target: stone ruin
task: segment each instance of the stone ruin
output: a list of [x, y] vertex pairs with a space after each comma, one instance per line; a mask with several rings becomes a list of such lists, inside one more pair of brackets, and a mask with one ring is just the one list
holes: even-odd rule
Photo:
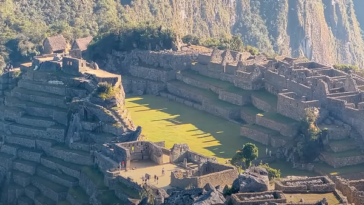
[[[241, 135], [263, 144], [276, 148], [281, 148], [290, 143], [298, 132], [300, 121], [305, 115], [305, 108], [315, 107], [319, 109], [320, 115], [318, 125], [322, 130], [326, 129], [328, 134], [325, 140], [325, 150], [320, 156], [320, 160], [335, 168], [360, 164], [364, 162], [364, 156], [362, 152], [364, 139], [364, 121], [360, 106], [363, 102], [364, 78], [353, 74], [348, 74], [330, 67], [313, 62], [306, 62], [301, 59], [297, 59], [282, 57], [268, 58], [263, 55], [252, 56], [248, 53], [217, 49], [200, 52], [194, 52], [188, 51], [180, 52], [162, 51], [164, 52], [136, 51], [129, 55], [117, 53], [113, 54], [108, 61], [110, 65], [128, 62], [123, 77], [123, 85], [126, 91], [135, 94], [154, 94], [218, 116], [241, 125]], [[289, 155], [283, 153], [282, 156], [289, 159]]]
[[347, 202], [357, 204], [364, 204], [364, 180], [362, 179], [358, 180], [354, 180], [346, 179], [339, 177], [334, 177], [334, 181], [338, 190], [342, 192], [342, 193], [345, 197], [345, 202]]
[[[100, 196], [105, 194], [109, 196], [109, 200], [124, 204], [130, 204], [127, 196], [120, 194], [106, 184], [97, 182], [97, 177], [102, 183], [104, 175], [95, 168], [95, 153], [99, 144], [114, 142], [125, 142], [131, 140], [138, 140], [141, 131], [140, 127], [136, 129], [124, 104], [124, 93], [120, 76], [90, 67], [85, 60], [73, 58], [65, 54], [60, 56], [48, 55], [35, 57], [31, 63], [22, 64], [20, 68], [5, 72], [1, 77], [1, 95], [2, 99], [0, 107], [0, 162], [1, 202], [8, 205], [27, 204], [104, 204], [106, 200]], [[101, 99], [98, 95], [98, 86], [99, 82], [107, 82], [119, 92], [107, 99]], [[20, 75], [15, 76], [14, 71], [21, 71]]]
[[323, 176], [319, 177], [307, 177], [295, 179], [285, 179], [275, 182], [275, 188], [276, 190], [280, 190], [286, 193], [303, 193], [308, 191], [311, 193], [323, 193], [334, 192], [335, 190], [335, 184], [331, 179], [326, 176]]
[[[208, 183], [214, 187], [219, 186], [223, 187], [232, 184], [237, 176], [237, 168], [217, 163], [216, 159], [203, 156], [189, 150], [189, 147], [185, 144], [175, 144], [171, 150], [165, 148], [164, 142], [153, 143], [146, 141], [138, 141], [136, 142], [131, 142], [111, 144], [104, 144], [100, 152], [96, 153], [97, 162], [101, 170], [118, 170], [118, 167], [121, 162], [125, 162], [125, 170], [128, 171], [132, 170], [131, 162], [137, 160], [151, 160], [157, 165], [169, 164], [170, 163], [180, 166], [186, 172], [174, 171], [171, 174], [171, 181], [170, 186], [182, 189], [189, 187], [203, 188]], [[196, 164], [198, 166], [190, 168], [186, 165], [187, 161], [190, 163]]]
[[279, 204], [286, 203], [287, 200], [281, 191], [267, 191], [267, 192], [247, 193], [232, 194], [231, 200], [233, 205], [255, 205], [268, 204], [272, 204], [274, 203]]

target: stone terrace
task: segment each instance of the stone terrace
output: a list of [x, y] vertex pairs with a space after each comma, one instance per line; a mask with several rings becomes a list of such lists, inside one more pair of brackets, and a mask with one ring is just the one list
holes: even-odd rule
[[[359, 145], [363, 144], [364, 126], [362, 117], [363, 99], [361, 91], [364, 86], [364, 79], [355, 75], [349, 75], [341, 71], [313, 62], [306, 62], [301, 59], [279, 57], [272, 59], [262, 55], [252, 56], [237, 52], [216, 50], [211, 53], [202, 53], [196, 58], [188, 56], [177, 61], [182, 65], [191, 65], [178, 69], [170, 69], [171, 75], [163, 71], [153, 72], [153, 65], [149, 64], [143, 68], [145, 77], [133, 75], [134, 69], [127, 78], [138, 78], [124, 84], [128, 91], [139, 94], [145, 93], [145, 88], [154, 90], [154, 92], [149, 92], [186, 105], [221, 117], [241, 125], [241, 135], [263, 144], [271, 146], [272, 150], [287, 145], [297, 134], [300, 120], [304, 117], [306, 108], [311, 107], [320, 108], [319, 128], [328, 132], [328, 138], [325, 142], [326, 151], [321, 154], [320, 159], [332, 167], [350, 166], [364, 163], [364, 156]], [[163, 65], [174, 65], [176, 57], [180, 57], [177, 53], [175, 58], [163, 58]], [[158, 60], [159, 58], [154, 58], [155, 65], [161, 65]], [[142, 65], [146, 63], [144, 59], [135, 65]], [[149, 56], [140, 59], [153, 58]], [[142, 92], [137, 92], [143, 86]]]
[[[102, 204], [113, 202], [127, 201], [126, 197], [116, 197], [114, 191], [105, 186], [103, 180], [103, 175], [93, 168], [92, 145], [98, 142], [107, 142], [121, 136], [132, 127], [130, 122], [121, 121], [122, 115], [118, 116], [115, 110], [94, 103], [97, 99], [92, 96], [98, 82], [107, 81], [116, 86], [121, 86], [121, 77], [101, 71], [96, 71], [86, 67], [86, 61], [70, 58], [65, 56], [62, 62], [58, 60], [51, 61], [51, 57], [41, 58], [36, 58], [32, 65], [28, 64], [21, 65], [22, 74], [17, 86], [5, 96], [4, 104], [0, 108], [0, 135], [5, 143], [1, 146], [0, 159], [0, 172], [7, 173], [6, 195], [5, 204], [57, 204], [88, 204], [91, 196], [96, 193], [95, 200]], [[100, 198], [97, 194], [99, 190], [108, 193], [108, 199]], [[85, 99], [82, 104], [80, 99]]]

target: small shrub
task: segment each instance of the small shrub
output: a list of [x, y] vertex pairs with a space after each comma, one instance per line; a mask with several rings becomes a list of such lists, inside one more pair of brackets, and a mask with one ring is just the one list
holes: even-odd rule
[[359, 71], [359, 68], [357, 66], [351, 65], [340, 64], [332, 66], [336, 69], [343, 71], [347, 73], [351, 72], [355, 72]]
[[12, 74], [13, 79], [14, 78], [18, 78], [20, 76], [21, 72], [20, 70], [15, 70]]
[[194, 45], [198, 45], [200, 44], [200, 40], [197, 36], [193, 35], [187, 35], [182, 38], [183, 43], [189, 44], [187, 43]]
[[97, 92], [98, 96], [104, 100], [113, 98], [118, 93], [118, 89], [113, 87], [110, 83], [104, 82], [100, 82], [98, 85]]
[[259, 52], [258, 48], [248, 45], [246, 48], [246, 50], [252, 54], [253, 55], [258, 55], [259, 53]]
[[262, 164], [262, 161], [259, 166], [260, 167], [265, 168], [268, 172], [269, 181], [270, 180], [275, 179], [279, 179], [281, 175], [281, 174], [280, 170], [275, 169], [271, 167], [270, 167], [268, 163], [264, 164]]

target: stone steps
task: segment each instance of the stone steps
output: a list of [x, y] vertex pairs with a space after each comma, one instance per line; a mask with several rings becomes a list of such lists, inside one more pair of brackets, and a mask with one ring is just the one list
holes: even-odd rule
[[47, 117], [52, 117], [54, 112], [60, 112], [67, 113], [67, 109], [49, 105], [47, 105], [36, 103], [29, 101], [24, 101], [18, 98], [11, 96], [7, 96], [5, 99], [4, 104], [9, 107], [15, 107], [25, 109], [27, 114], [34, 116]]
[[44, 152], [39, 150], [27, 148], [20, 148], [18, 151], [18, 156], [21, 160], [22, 159], [34, 162], [40, 163], [41, 156], [45, 153]]
[[36, 172], [37, 163], [24, 160], [17, 159], [13, 161], [13, 169], [18, 171], [26, 173], [32, 175], [34, 175]]
[[64, 85], [57, 85], [43, 82], [39, 82], [28, 80], [23, 79], [18, 82], [18, 87], [27, 89], [29, 90], [43, 92], [51, 94], [60, 95], [66, 95], [66, 89]]
[[66, 200], [66, 199], [68, 188], [52, 182], [38, 176], [33, 176], [31, 181], [33, 185], [39, 189], [42, 194], [48, 197], [52, 200], [57, 202]]
[[67, 175], [77, 178], [79, 178], [81, 172], [82, 166], [73, 163], [69, 163], [57, 158], [48, 156], [43, 156], [41, 159], [41, 164], [46, 167], [50, 169], [56, 170], [60, 170]]
[[299, 127], [299, 123], [297, 121], [279, 114], [277, 113], [270, 112], [267, 112], [263, 113], [257, 114], [256, 119], [256, 124], [278, 132], [282, 135], [288, 137], [293, 137], [297, 135]]
[[13, 133], [11, 134], [17, 135], [28, 136], [34, 138], [39, 138], [51, 140], [55, 140], [59, 142], [63, 142], [64, 140], [65, 128], [63, 127], [54, 126], [46, 128], [24, 125], [16, 123], [11, 123], [13, 124], [8, 125], [9, 130]]
[[15, 107], [5, 106], [1, 106], [0, 111], [1, 117], [0, 119], [5, 120], [9, 120], [13, 121], [21, 117], [25, 114], [25, 110], [21, 108]]
[[34, 201], [28, 197], [24, 196], [23, 196], [19, 198], [18, 197], [17, 203], [18, 201], [17, 205], [33, 205], [34, 203]]
[[36, 196], [34, 200], [36, 205], [57, 205], [57, 203], [49, 198], [43, 195], [40, 195]]
[[90, 198], [83, 189], [79, 186], [75, 187], [73, 187], [69, 189], [67, 196], [67, 201], [69, 201], [72, 205], [77, 204], [84, 205], [89, 204], [89, 198]]
[[18, 171], [13, 171], [12, 176], [13, 174], [13, 179], [14, 183], [15, 183], [23, 187], [28, 187], [26, 186], [30, 185], [31, 181], [31, 175], [27, 173]]
[[16, 145], [8, 144], [3, 144], [1, 147], [1, 153], [10, 154], [8, 155], [18, 156], [17, 153], [18, 155], [18, 150], [20, 147]]
[[16, 118], [16, 122], [19, 124], [21, 124], [31, 126], [42, 127], [47, 128], [56, 125], [57, 123], [52, 120], [54, 119], [44, 117], [40, 117], [27, 115], [24, 115], [17, 119]]
[[11, 91], [11, 95], [12, 97], [16, 97], [24, 101], [28, 101], [41, 104], [59, 107], [62, 108], [67, 108], [67, 105], [65, 104], [65, 100], [64, 96], [56, 95], [38, 91], [34, 91], [23, 88], [17, 87]]
[[6, 187], [8, 192], [8, 196], [15, 196], [13, 197], [18, 198], [24, 195], [25, 189], [21, 186], [17, 184], [13, 183], [15, 182], [10, 182], [10, 184]]
[[58, 144], [53, 146], [52, 146], [50, 150], [46, 153], [49, 154], [51, 156], [61, 159], [66, 162], [68, 162], [81, 165], [87, 165], [85, 166], [91, 165], [93, 164], [92, 159], [90, 153], [85, 151], [79, 150], [71, 149], [65, 145]]
[[248, 138], [261, 143], [265, 145], [267, 145], [271, 146], [275, 148], [284, 146], [289, 140], [289, 138], [282, 136], [279, 132], [254, 124], [250, 124], [252, 125], [245, 125], [241, 127], [241, 135]]
[[350, 138], [345, 138], [347, 139], [337, 140], [330, 140], [329, 142], [329, 146], [332, 151], [336, 153], [341, 152], [343, 152], [356, 149], [357, 147], [358, 149], [358, 145], [355, 140]]
[[78, 179], [61, 173], [41, 165], [37, 167], [37, 175], [49, 180], [53, 182], [61, 185], [67, 187], [74, 187], [78, 185]]
[[39, 189], [32, 185], [28, 185], [30, 186], [25, 187], [25, 195], [30, 198], [30, 199], [35, 200], [36, 196], [39, 195], [40, 192]]
[[0, 153], [0, 166], [8, 170], [12, 168], [12, 163], [13, 161], [16, 157], [13, 155], [6, 154], [4, 153]]
[[36, 138], [29, 137], [22, 135], [6, 135], [5, 138], [5, 142], [9, 143], [10, 144], [14, 144], [25, 147], [30, 148], [35, 148], [36, 146]]

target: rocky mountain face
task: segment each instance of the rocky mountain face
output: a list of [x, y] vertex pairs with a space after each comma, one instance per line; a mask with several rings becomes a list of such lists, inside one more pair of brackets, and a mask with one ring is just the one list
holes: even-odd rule
[[354, 9], [358, 9], [358, 20], [364, 21], [363, 16], [359, 10], [364, 4], [362, 0], [157, 0], [76, 0], [72, 1], [64, 0], [55, 0], [50, 3], [46, 1], [4, 0], [0, 2], [0, 30], [4, 31], [0, 36], [0, 49], [0, 61], [16, 58], [20, 55], [27, 56], [37, 52], [38, 47], [46, 35], [61, 33], [69, 40], [89, 35], [95, 36], [109, 32], [128, 23], [148, 21], [154, 21], [174, 30], [182, 36], [188, 34], [194, 34], [202, 38], [229, 36], [233, 34], [241, 34], [245, 44], [257, 47], [264, 52], [296, 57], [303, 56], [315, 61], [326, 64], [354, 64], [364, 66], [364, 45], [359, 24]]
[[352, 0], [221, 0], [180, 0], [160, 1], [159, 7], [151, 7], [147, 0], [135, 0], [130, 3], [126, 12], [140, 21], [154, 19], [178, 30], [182, 34], [192, 33], [203, 37], [218, 36], [240, 33], [245, 44], [253, 45], [265, 52], [275, 52], [282, 55], [297, 57], [303, 55], [312, 60], [329, 65], [338, 63], [363, 65], [364, 45], [360, 30], [359, 24], [356, 17]]
[[364, 32], [363, 34], [364, 28], [364, 12], [362, 12], [362, 11], [364, 7], [364, 1], [360, 0], [353, 0], [354, 6], [355, 12], [356, 10], [357, 19], [360, 24], [362, 32], [362, 35], [364, 39]]

